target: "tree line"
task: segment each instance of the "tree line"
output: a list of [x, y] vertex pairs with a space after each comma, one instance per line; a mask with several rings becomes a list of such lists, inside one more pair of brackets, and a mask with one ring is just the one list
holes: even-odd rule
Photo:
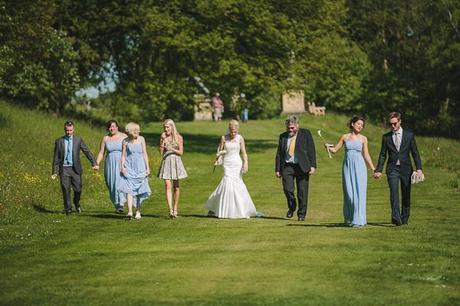
[[426, 0], [391, 1], [361, 0], [251, 0], [145, 0], [131, 1], [11, 0], [0, 2], [0, 95], [6, 100], [62, 114], [79, 110], [86, 101], [76, 94], [79, 90], [111, 81], [115, 84], [115, 91], [104, 93], [89, 102], [91, 107], [82, 110], [92, 116], [125, 118], [141, 121], [161, 120], [166, 116], [176, 119], [188, 119], [193, 115], [194, 94], [220, 92], [225, 102], [240, 93], [245, 93], [252, 118], [270, 118], [278, 115], [281, 110], [280, 97], [282, 92], [290, 89], [303, 90], [307, 101], [344, 113], [360, 113], [377, 122], [383, 122], [387, 113], [393, 110], [402, 112], [407, 125], [422, 133], [459, 137], [460, 61], [460, 3], [453, 0], [430, 1]]

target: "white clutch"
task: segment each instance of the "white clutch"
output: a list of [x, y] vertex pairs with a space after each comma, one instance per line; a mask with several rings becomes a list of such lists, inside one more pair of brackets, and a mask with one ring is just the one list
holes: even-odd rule
[[411, 184], [416, 184], [424, 181], [425, 179], [424, 175], [423, 174], [419, 175], [416, 171], [414, 171], [411, 176]]

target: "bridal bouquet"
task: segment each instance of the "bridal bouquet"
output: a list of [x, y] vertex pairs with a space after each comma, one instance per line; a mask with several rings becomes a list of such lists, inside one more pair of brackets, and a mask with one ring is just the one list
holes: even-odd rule
[[214, 166], [219, 166], [223, 164], [223, 156], [228, 152], [225, 150], [218, 150], [216, 154], [216, 159], [214, 163]]
[[411, 183], [413, 184], [417, 184], [424, 181], [425, 179], [424, 175], [422, 174], [420, 174], [415, 171], [414, 171], [411, 176]]

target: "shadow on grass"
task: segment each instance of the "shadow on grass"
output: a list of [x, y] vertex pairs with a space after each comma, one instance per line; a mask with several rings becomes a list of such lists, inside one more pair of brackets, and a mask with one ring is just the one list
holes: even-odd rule
[[[294, 224], [290, 223], [285, 226], [304, 227], [336, 227], [351, 228], [355, 228], [350, 226], [343, 223], [329, 223], [309, 224]], [[393, 227], [395, 226], [390, 223], [367, 223], [366, 227], [374, 227], [372, 226], [381, 227]]]
[[[212, 135], [194, 134], [186, 133], [182, 133], [184, 141], [184, 151], [188, 152], [210, 154], [214, 154], [216, 151], [219, 144], [220, 138]], [[261, 152], [265, 151], [269, 149], [276, 148], [277, 144], [277, 139], [272, 140], [246, 140], [246, 148], [248, 152], [254, 153]], [[160, 137], [161, 133], [145, 133], [141, 134], [145, 137], [147, 143], [151, 146], [157, 146], [159, 142]]]
[[52, 210], [45, 208], [43, 205], [39, 204], [33, 203], [31, 205], [36, 212], [50, 214], [62, 214], [63, 212], [62, 210], [56, 211], [57, 210]]
[[0, 127], [3, 128], [7, 127], [9, 125], [8, 122], [7, 118], [4, 115], [0, 114]]

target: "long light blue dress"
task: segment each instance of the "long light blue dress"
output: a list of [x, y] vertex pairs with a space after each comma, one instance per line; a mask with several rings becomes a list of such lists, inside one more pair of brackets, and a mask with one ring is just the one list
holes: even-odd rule
[[[126, 154], [125, 167], [127, 171], [125, 175], [121, 177], [119, 188], [119, 191], [129, 194], [131, 194], [136, 198], [137, 195], [139, 198], [139, 205], [146, 199], [150, 196], [151, 192], [148, 182], [146, 171], [146, 167], [143, 156], [143, 149], [141, 143], [136, 143], [126, 142]], [[133, 205], [137, 207], [137, 202], [134, 198]]]
[[342, 179], [344, 203], [343, 207], [343, 211], [345, 223], [351, 226], [358, 227], [366, 225], [366, 204], [367, 182], [367, 170], [364, 159], [362, 155], [362, 150], [363, 144], [359, 139], [345, 140], [345, 155], [343, 163]]
[[108, 189], [110, 198], [115, 209], [119, 209], [123, 204], [126, 201], [125, 194], [118, 191], [118, 187], [120, 183], [121, 178], [120, 169], [120, 163], [122, 151], [122, 139], [118, 140], [110, 141], [105, 141], [105, 148], [107, 152], [104, 164], [104, 173], [106, 185]]

